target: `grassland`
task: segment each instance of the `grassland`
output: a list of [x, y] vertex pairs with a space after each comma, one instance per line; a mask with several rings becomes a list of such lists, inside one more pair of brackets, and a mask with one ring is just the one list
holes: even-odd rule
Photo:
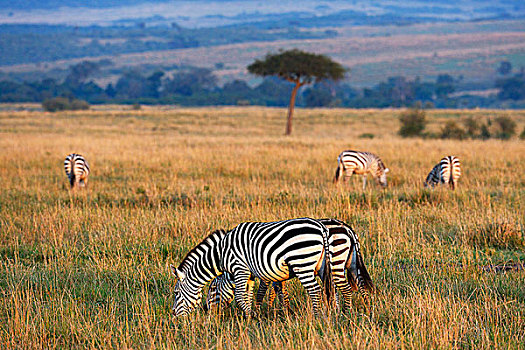
[[[176, 109], [164, 112], [153, 108], [139, 111], [99, 111], [47, 114], [36, 112], [0, 112], [0, 341], [0, 348], [266, 348], [522, 348], [525, 341], [525, 296], [524, 271], [494, 272], [487, 266], [524, 263], [525, 161], [524, 141], [458, 141], [403, 139], [396, 136], [398, 110], [298, 110], [293, 137], [283, 137], [285, 111], [280, 109], [243, 108]], [[312, 320], [304, 292], [297, 282], [292, 283], [292, 312], [287, 316], [263, 312], [259, 320], [245, 321], [237, 308], [230, 308], [221, 319], [198, 310], [185, 320], [170, 317], [172, 278], [168, 271], [169, 264], [175, 264], [212, 229], [233, 227], [241, 221], [282, 219], [303, 216], [340, 218], [351, 224], [360, 235], [365, 262], [379, 290], [368, 313], [357, 298], [354, 309], [345, 315], [332, 314]], [[331, 182], [339, 151], [351, 148], [379, 153], [391, 171], [387, 190], [372, 185], [362, 193], [360, 179], [354, 178], [347, 187], [334, 187]], [[445, 154], [455, 154], [462, 160], [463, 176], [456, 191], [423, 189], [422, 182], [428, 171]], [[72, 151], [86, 155], [92, 169], [88, 191], [70, 195], [62, 167], [63, 158]], [[525, 124], [525, 111], [429, 111], [430, 129], [438, 129], [444, 120], [507, 114], [517, 121], [520, 132]], [[358, 138], [363, 133], [374, 133], [374, 139]]]

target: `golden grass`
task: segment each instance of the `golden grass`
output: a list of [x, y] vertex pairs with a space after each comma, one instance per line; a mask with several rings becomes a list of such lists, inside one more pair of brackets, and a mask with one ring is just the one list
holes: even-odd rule
[[[285, 110], [250, 107], [127, 111], [123, 110], [56, 113], [16, 112], [0, 114], [0, 348], [82, 347], [239, 348], [456, 348], [521, 348], [525, 340], [525, 289], [523, 270], [504, 273], [484, 272], [484, 265], [524, 262], [525, 162], [523, 141], [458, 141], [402, 139], [397, 136], [399, 110], [297, 110], [293, 137], [283, 137]], [[198, 310], [185, 320], [170, 317], [172, 280], [167, 267], [176, 263], [212, 229], [232, 227], [246, 220], [270, 221], [303, 216], [340, 218], [351, 224], [360, 235], [365, 262], [379, 290], [368, 314], [357, 299], [355, 309], [345, 315], [331, 314], [317, 321], [309, 315], [306, 295], [298, 283], [292, 283], [292, 312], [287, 318], [264, 311], [260, 320], [245, 321], [237, 308], [229, 309], [221, 319]], [[349, 148], [376, 152], [391, 170], [388, 189], [382, 190], [370, 181], [366, 192], [361, 191], [361, 179], [353, 178], [347, 187], [331, 185], [339, 152]], [[422, 182], [434, 164], [445, 154], [454, 154], [462, 160], [463, 176], [456, 191], [423, 189]], [[88, 190], [71, 196], [62, 166], [65, 155], [77, 151], [87, 157], [92, 169]], [[520, 132], [525, 122], [525, 111], [429, 111], [430, 129], [438, 129], [444, 120], [468, 117], [482, 118], [506, 114], [517, 121]], [[360, 133], [374, 133], [375, 139], [360, 139]]]

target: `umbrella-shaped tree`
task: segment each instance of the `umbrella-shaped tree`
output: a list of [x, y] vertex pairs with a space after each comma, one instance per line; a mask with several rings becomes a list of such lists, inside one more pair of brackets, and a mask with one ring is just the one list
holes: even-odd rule
[[333, 61], [328, 56], [305, 52], [297, 49], [282, 51], [276, 54], [267, 54], [263, 60], [258, 59], [246, 68], [250, 73], [261, 76], [277, 76], [282, 79], [289, 81], [295, 84], [291, 96], [289, 105], [287, 122], [285, 135], [290, 135], [292, 130], [292, 119], [297, 92], [301, 86], [317, 82], [326, 79], [339, 80], [344, 77], [346, 70], [338, 63]]

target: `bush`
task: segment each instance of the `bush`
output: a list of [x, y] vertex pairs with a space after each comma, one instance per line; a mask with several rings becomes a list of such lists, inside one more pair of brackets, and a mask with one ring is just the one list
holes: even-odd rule
[[464, 130], [454, 121], [447, 121], [447, 122], [441, 131], [440, 138], [447, 139], [457, 139], [461, 140], [465, 138], [466, 134]]
[[370, 133], [363, 133], [358, 136], [358, 138], [367, 139], [372, 139], [376, 136], [374, 134]]
[[141, 110], [141, 106], [140, 103], [134, 103], [132, 106], [132, 110]]
[[489, 125], [487, 124], [482, 124], [480, 130], [480, 138], [484, 140], [489, 139], [491, 136], [489, 129]]
[[505, 140], [507, 140], [514, 136], [516, 132], [516, 122], [511, 119], [510, 117], [506, 116], [501, 116], [497, 118], [496, 117], [495, 122], [499, 129], [496, 135], [495, 136], [500, 139]]
[[399, 118], [401, 125], [398, 133], [403, 137], [409, 137], [420, 136], [425, 128], [426, 124], [426, 116], [425, 111], [417, 107], [408, 110], [402, 113]]
[[250, 101], [246, 99], [241, 99], [236, 101], [237, 106], [248, 106], [250, 105]]
[[525, 140], [525, 126], [522, 132], [521, 131], [520, 138], [521, 140]]
[[480, 126], [478, 122], [478, 121], [471, 117], [468, 117], [468, 118], [464, 120], [465, 130], [466, 136], [470, 137], [471, 138], [476, 138], [479, 136], [480, 132]]
[[63, 97], [58, 97], [54, 98], [43, 100], [42, 106], [45, 111], [54, 112], [58, 111], [71, 110], [85, 110], [89, 109], [90, 105], [86, 101], [75, 99], [70, 100], [70, 99]]
[[69, 106], [69, 99], [62, 97], [57, 97], [55, 98], [47, 99], [43, 101], [42, 106], [46, 112], [47, 111], [51, 112], [67, 110]]
[[435, 107], [434, 103], [430, 101], [426, 101], [428, 102], [425, 102], [424, 107], [424, 109], [434, 109]]
[[83, 100], [75, 99], [74, 99], [70, 101], [69, 108], [71, 110], [88, 110], [90, 107], [89, 103]]

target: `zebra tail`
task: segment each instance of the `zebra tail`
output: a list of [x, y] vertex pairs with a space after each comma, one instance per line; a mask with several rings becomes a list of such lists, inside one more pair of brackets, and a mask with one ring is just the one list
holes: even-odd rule
[[364, 286], [367, 290], [371, 292], [375, 292], [377, 291], [367, 270], [364, 264], [363, 259], [361, 254], [358, 254], [356, 261], [356, 268], [361, 272], [360, 275], [361, 275]]
[[71, 170], [69, 175], [70, 187], [73, 188], [75, 184], [76, 179], [75, 172], [75, 161], [73, 158], [71, 161], [70, 167], [71, 165]]
[[[327, 304], [330, 304], [331, 300], [335, 298], [335, 291], [333, 279], [332, 269], [331, 254], [329, 248], [328, 242], [328, 238], [326, 237], [324, 238], [325, 252], [325, 258], [323, 275], [323, 287], [325, 294]], [[328, 229], [326, 232], [326, 236], [328, 236]]]
[[339, 163], [335, 173], [335, 178], [334, 176], [333, 182], [334, 184], [338, 182], [340, 176], [341, 168], [340, 164]]
[[454, 163], [452, 159], [450, 162], [450, 174], [449, 183], [452, 190], [455, 190], [454, 176]]
[[329, 261], [325, 261], [324, 267], [324, 271], [323, 288], [325, 292], [325, 295], [327, 303], [329, 304], [334, 297], [335, 291], [334, 293], [333, 278], [332, 273], [331, 264]]

